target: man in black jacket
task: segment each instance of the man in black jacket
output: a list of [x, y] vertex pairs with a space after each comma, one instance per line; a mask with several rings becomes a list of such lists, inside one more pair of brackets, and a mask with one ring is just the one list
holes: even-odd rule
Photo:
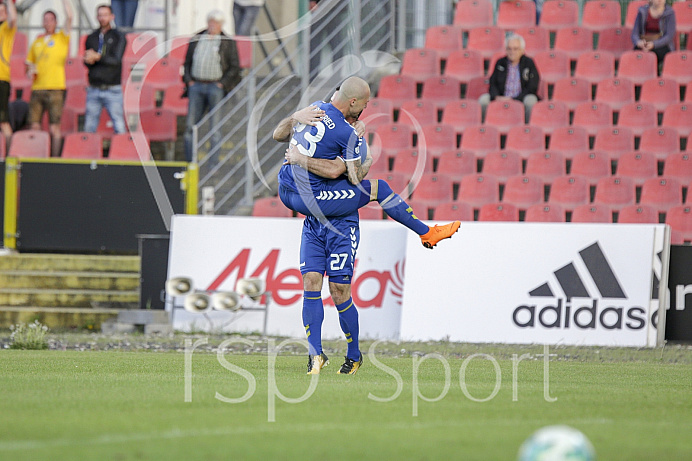
[[[187, 94], [189, 101], [186, 130], [184, 138], [186, 161], [193, 162], [193, 126], [201, 120], [205, 113], [218, 104], [240, 81], [240, 67], [236, 42], [222, 31], [224, 16], [220, 10], [214, 10], [207, 15], [208, 28], [196, 34], [190, 41], [185, 59], [183, 80], [187, 87]], [[219, 131], [215, 130], [211, 140], [212, 146], [216, 146], [220, 140]], [[216, 113], [211, 119], [211, 126], [215, 127], [219, 119]]]
[[484, 120], [487, 107], [492, 100], [514, 99], [523, 102], [525, 110], [525, 122], [529, 123], [532, 106], [538, 101], [539, 73], [533, 60], [525, 55], [525, 40], [520, 35], [512, 34], [505, 41], [507, 55], [497, 61], [490, 78], [489, 93], [483, 94], [479, 99], [482, 109]]
[[88, 69], [89, 86], [87, 90], [85, 121], [84, 131], [89, 132], [95, 132], [98, 126], [102, 108], [105, 107], [113, 123], [115, 133], [124, 133], [126, 129], [123, 111], [123, 96], [121, 84], [122, 60], [126, 45], [126, 38], [124, 34], [112, 26], [115, 19], [110, 5], [100, 5], [97, 9], [97, 18], [100, 27], [93, 32], [87, 37], [85, 45], [84, 62]]

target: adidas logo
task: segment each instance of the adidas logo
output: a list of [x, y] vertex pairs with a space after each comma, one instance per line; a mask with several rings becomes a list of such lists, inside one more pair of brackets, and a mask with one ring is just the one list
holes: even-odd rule
[[[552, 272], [558, 285], [554, 286], [548, 281], [528, 292], [531, 298], [551, 298], [555, 301], [546, 305], [534, 304], [524, 304], [515, 308], [512, 315], [513, 323], [521, 328], [570, 329], [568, 328], [589, 329], [602, 328], [608, 330], [640, 330], [646, 326], [646, 311], [642, 306], [627, 306], [627, 296], [617, 276], [608, 262], [605, 254], [597, 241], [578, 253], [588, 274], [581, 274], [574, 260]], [[573, 302], [573, 297], [580, 300]]]

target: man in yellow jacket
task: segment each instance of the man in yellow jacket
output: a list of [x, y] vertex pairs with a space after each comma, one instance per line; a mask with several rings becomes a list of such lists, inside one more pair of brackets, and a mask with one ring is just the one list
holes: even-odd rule
[[31, 98], [29, 104], [29, 121], [32, 129], [41, 129], [41, 119], [44, 112], [48, 112], [52, 145], [52, 157], [60, 156], [61, 142], [61, 120], [66, 89], [65, 80], [65, 63], [69, 53], [69, 45], [72, 26], [73, 13], [70, 0], [63, 0], [65, 15], [65, 24], [63, 29], [57, 33], [57, 14], [51, 10], [46, 11], [43, 16], [43, 25], [45, 33], [38, 36], [31, 45], [26, 59], [27, 71], [33, 78]]

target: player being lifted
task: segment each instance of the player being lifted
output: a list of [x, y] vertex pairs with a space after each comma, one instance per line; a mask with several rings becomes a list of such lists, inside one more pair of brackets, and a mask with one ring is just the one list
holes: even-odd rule
[[373, 161], [367, 154], [367, 145], [350, 123], [354, 123], [369, 101], [370, 91], [367, 81], [351, 76], [341, 86], [330, 103], [318, 102], [282, 121], [274, 132], [274, 139], [281, 142], [290, 140], [291, 146], [286, 153], [286, 161], [279, 173], [279, 197], [288, 208], [306, 215], [302, 233], [300, 266], [304, 284], [303, 318], [309, 345], [308, 374], [316, 374], [329, 362], [321, 347], [321, 326], [324, 314], [321, 296], [322, 279], [325, 272], [330, 278], [330, 291], [339, 313], [340, 323], [348, 342], [348, 352], [339, 374], [354, 374], [362, 363], [362, 355], [358, 348], [358, 320], [350, 289], [356, 250], [359, 240], [358, 209], [371, 201], [377, 201], [389, 216], [418, 234], [426, 248], [433, 248], [440, 240], [451, 237], [460, 227], [459, 221], [440, 226], [429, 227], [418, 219], [405, 201], [383, 179], [363, 180]]

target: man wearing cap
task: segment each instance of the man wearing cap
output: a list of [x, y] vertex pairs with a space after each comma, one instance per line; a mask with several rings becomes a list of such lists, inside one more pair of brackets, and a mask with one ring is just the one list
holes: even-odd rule
[[[186, 160], [189, 162], [193, 161], [192, 129], [201, 120], [205, 113], [218, 104], [240, 81], [240, 68], [236, 42], [222, 31], [224, 16], [220, 10], [213, 10], [207, 16], [208, 28], [197, 33], [190, 41], [185, 59], [183, 80], [187, 87], [187, 95], [189, 99], [187, 122], [184, 139]], [[212, 147], [219, 143], [219, 132], [217, 129], [212, 139]], [[216, 126], [219, 116], [213, 116], [211, 122], [212, 126]]]

